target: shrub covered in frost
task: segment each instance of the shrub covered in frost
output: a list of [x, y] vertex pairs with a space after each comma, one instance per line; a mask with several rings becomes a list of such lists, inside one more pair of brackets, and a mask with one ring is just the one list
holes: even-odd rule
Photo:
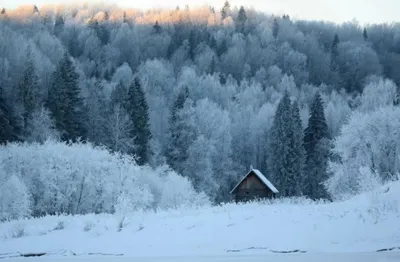
[[163, 209], [185, 205], [209, 204], [207, 198], [201, 193], [197, 193], [189, 181], [165, 167], [154, 169], [147, 166], [141, 167], [137, 165], [132, 157], [117, 153], [111, 153], [101, 147], [95, 147], [89, 143], [68, 144], [52, 141], [47, 141], [41, 144], [12, 143], [6, 146], [0, 147], [0, 178], [2, 190], [0, 190], [0, 219], [15, 218], [31, 215], [36, 216], [47, 214], [73, 214], [128, 212], [140, 209], [155, 208]]

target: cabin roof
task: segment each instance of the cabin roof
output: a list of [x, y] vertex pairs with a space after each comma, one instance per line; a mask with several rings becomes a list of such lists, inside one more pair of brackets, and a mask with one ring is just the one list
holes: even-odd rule
[[239, 185], [252, 173], [253, 173], [261, 180], [263, 184], [267, 187], [274, 193], [279, 193], [279, 192], [275, 187], [260, 171], [256, 169], [251, 169], [242, 179], [231, 191], [230, 193], [232, 194]]

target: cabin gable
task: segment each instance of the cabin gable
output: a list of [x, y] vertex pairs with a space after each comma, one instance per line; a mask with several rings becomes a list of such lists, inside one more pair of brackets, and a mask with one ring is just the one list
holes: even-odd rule
[[[261, 173], [257, 174], [258, 170], [256, 171], [252, 170], [247, 174], [231, 192], [234, 196], [235, 202], [242, 202], [260, 199], [270, 198], [274, 198], [277, 192], [276, 188], [268, 181], [264, 181], [267, 180]], [[269, 187], [271, 185], [272, 189]], [[260, 178], [259, 176], [263, 176]]]

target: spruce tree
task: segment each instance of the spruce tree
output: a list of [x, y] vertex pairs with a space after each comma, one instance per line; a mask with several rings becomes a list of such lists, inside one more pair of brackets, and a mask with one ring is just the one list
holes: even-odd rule
[[334, 38], [331, 47], [331, 64], [330, 66], [332, 71], [338, 73], [339, 71], [339, 66], [337, 62], [338, 52], [338, 46], [340, 42], [340, 40], [338, 35], [337, 32], [334, 36]]
[[365, 29], [364, 27], [363, 34], [364, 41], [368, 41], [368, 35], [366, 27]]
[[247, 15], [245, 10], [243, 6], [241, 6], [238, 14], [238, 27], [239, 31], [243, 33], [246, 25], [247, 19]]
[[60, 36], [60, 35], [64, 29], [65, 22], [63, 17], [60, 15], [58, 15], [55, 22], [54, 29], [54, 33], [56, 36]]
[[291, 156], [291, 148], [290, 143], [292, 142], [290, 133], [292, 112], [291, 111], [291, 103], [289, 93], [286, 91], [278, 106], [274, 118], [270, 133], [269, 142], [269, 152], [267, 161], [268, 161], [269, 174], [273, 183], [274, 183], [280, 192], [280, 196], [290, 196], [291, 192], [288, 181], [292, 175], [292, 167], [290, 166]]
[[335, 33], [331, 48], [331, 51], [333, 58], [336, 58], [338, 54], [338, 46], [340, 42], [340, 41], [339, 37], [337, 33]]
[[224, 5], [221, 11], [221, 16], [222, 20], [223, 20], [229, 16], [230, 14], [230, 3], [227, 1], [225, 1]]
[[97, 80], [93, 83], [89, 83], [87, 88], [88, 96], [85, 100], [85, 111], [87, 115], [87, 121], [86, 125], [87, 129], [87, 136], [88, 140], [97, 145], [101, 145], [102, 141], [106, 141], [106, 127], [107, 127], [106, 123], [107, 107], [106, 98], [103, 93], [103, 83], [99, 80]]
[[27, 62], [22, 77], [18, 86], [18, 99], [23, 109], [22, 116], [24, 120], [23, 128], [23, 132], [25, 135], [28, 120], [35, 110], [40, 107], [40, 93], [39, 80], [33, 59], [32, 51], [30, 45], [26, 52]]
[[306, 176], [306, 195], [313, 199], [323, 198], [327, 196], [327, 195], [322, 184], [327, 177], [327, 169], [329, 154], [329, 132], [325, 117], [322, 98], [320, 94], [317, 92], [311, 106], [310, 118], [309, 119], [308, 126], [305, 130], [304, 141], [304, 145], [306, 153], [306, 170], [305, 168]]
[[145, 94], [142, 88], [139, 78], [135, 77], [128, 91], [127, 100], [125, 104], [126, 110], [133, 124], [132, 133], [131, 137], [134, 138], [134, 152], [132, 152], [135, 156], [139, 165], [143, 165], [148, 163], [151, 154], [150, 149], [150, 141], [152, 137], [150, 130], [149, 115], [149, 110], [145, 96]]
[[291, 196], [301, 196], [305, 190], [304, 185], [305, 179], [304, 175], [305, 159], [306, 155], [303, 143], [304, 136], [303, 135], [303, 129], [301, 121], [298, 103], [295, 101], [292, 105], [291, 111], [292, 115], [291, 116], [292, 120], [291, 125], [292, 125], [290, 130], [291, 132], [291, 157], [289, 158], [291, 162], [292, 171], [291, 175], [294, 176], [289, 179], [289, 188]]
[[276, 40], [277, 39], [279, 31], [279, 26], [278, 22], [276, 18], [274, 18], [273, 23], [272, 30], [273, 36]]
[[303, 193], [303, 188], [304, 174], [303, 172], [305, 160], [305, 153], [303, 145], [303, 133], [299, 110], [297, 103], [291, 103], [289, 93], [285, 90], [285, 94], [278, 105], [268, 141], [268, 149], [267, 164], [272, 182], [275, 184], [279, 191], [281, 196], [287, 197], [296, 196], [301, 196]]
[[111, 110], [115, 105], [124, 105], [124, 108], [127, 100], [127, 96], [128, 92], [127, 87], [126, 89], [121, 81], [115, 86], [115, 87], [112, 91], [110, 97], [110, 106]]
[[217, 55], [220, 57], [225, 53], [228, 51], [228, 45], [226, 39], [223, 39], [220, 45], [218, 46], [217, 51]]
[[162, 31], [161, 25], [160, 27], [158, 20], [157, 22], [156, 20], [155, 26], [154, 24], [153, 29], [156, 34], [160, 34]]
[[75, 68], [67, 52], [65, 53], [58, 65], [53, 77], [53, 82], [49, 91], [48, 102], [48, 107], [50, 110], [55, 121], [56, 127], [60, 133], [63, 141], [85, 139], [86, 137], [85, 119], [83, 99], [80, 95], [80, 90], [78, 81], [79, 75], [76, 73]]
[[189, 44], [189, 56], [192, 61], [194, 61], [195, 57], [195, 49], [197, 45], [196, 42], [196, 34], [194, 30], [191, 30], [189, 36], [188, 40]]
[[10, 123], [10, 116], [9, 112], [8, 107], [5, 102], [4, 97], [3, 89], [0, 86], [0, 145], [3, 145], [12, 140], [13, 136], [12, 127]]

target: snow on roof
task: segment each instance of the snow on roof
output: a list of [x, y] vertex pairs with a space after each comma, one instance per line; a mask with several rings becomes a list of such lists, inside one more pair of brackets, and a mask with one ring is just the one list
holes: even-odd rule
[[243, 181], [249, 174], [253, 172], [264, 184], [266, 186], [274, 193], [279, 193], [279, 192], [275, 187], [260, 171], [256, 169], [251, 169], [242, 179], [231, 191], [230, 193], [232, 193]]

